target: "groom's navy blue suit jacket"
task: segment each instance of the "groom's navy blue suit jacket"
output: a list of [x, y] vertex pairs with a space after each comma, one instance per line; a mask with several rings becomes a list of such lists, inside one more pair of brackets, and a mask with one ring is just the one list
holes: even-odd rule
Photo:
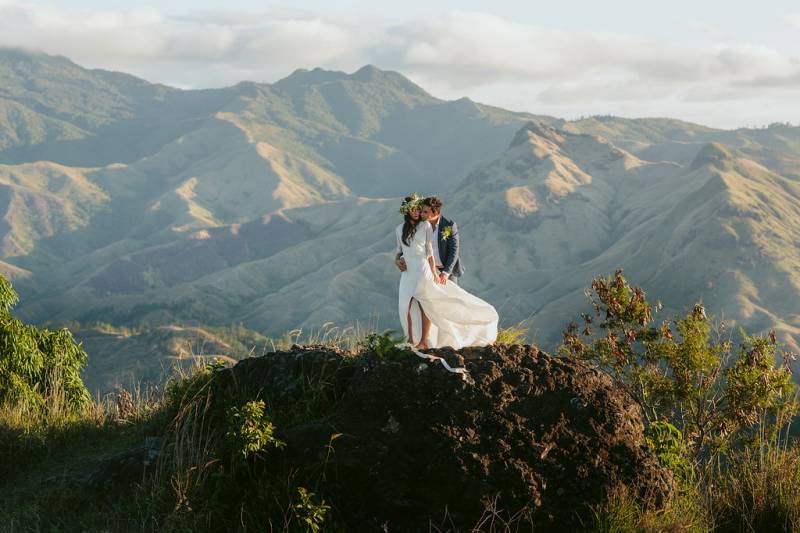
[[[452, 221], [441, 216], [437, 225], [437, 229], [439, 256], [443, 266], [443, 272], [449, 273], [451, 277], [459, 278], [464, 272], [460, 259], [460, 238], [458, 232], [457, 225]], [[446, 238], [443, 238], [443, 234], [448, 226], [450, 235]]]

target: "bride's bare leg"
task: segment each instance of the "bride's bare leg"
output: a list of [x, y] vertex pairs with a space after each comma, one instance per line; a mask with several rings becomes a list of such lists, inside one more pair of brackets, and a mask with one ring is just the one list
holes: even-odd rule
[[422, 320], [422, 337], [420, 341], [416, 347], [421, 350], [429, 349], [428, 341], [429, 343], [429, 338], [428, 340], [431, 325], [431, 321], [426, 314], [421, 304], [420, 308]]
[[407, 321], [408, 343], [413, 344], [412, 316], [411, 312], [412, 306], [414, 302], [413, 297], [409, 303], [407, 315]]

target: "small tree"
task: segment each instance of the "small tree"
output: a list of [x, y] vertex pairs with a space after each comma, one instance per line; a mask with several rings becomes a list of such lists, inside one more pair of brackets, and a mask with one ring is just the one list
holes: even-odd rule
[[80, 370], [87, 362], [87, 355], [75, 341], [70, 331], [66, 329], [51, 331], [23, 323], [11, 315], [10, 310], [18, 301], [18, 296], [6, 279], [0, 275], [0, 401], [25, 402], [40, 407], [46, 405], [45, 398], [56, 393], [62, 395], [68, 409], [74, 411], [86, 404], [91, 398], [80, 377]]
[[[641, 407], [648, 429], [658, 421], [660, 430], [653, 435], [675, 435], [664, 430], [663, 421], [678, 428], [692, 459], [699, 461], [711, 457], [736, 440], [743, 441], [757, 423], [766, 423], [774, 430], [779, 429], [797, 408], [789, 363], [794, 357], [780, 349], [773, 332], [769, 336], [750, 337], [742, 333], [742, 341], [734, 356], [732, 343], [712, 334], [715, 328], [699, 302], [681, 319], [654, 324], [653, 307], [647, 302], [643, 289], [629, 285], [619, 270], [611, 278], [595, 278], [587, 294], [595, 313], [582, 315], [582, 326], [575, 322], [569, 324], [564, 332], [564, 342], [560, 349], [562, 354], [593, 362], [606, 370]], [[776, 361], [779, 351], [782, 358], [781, 365]]]

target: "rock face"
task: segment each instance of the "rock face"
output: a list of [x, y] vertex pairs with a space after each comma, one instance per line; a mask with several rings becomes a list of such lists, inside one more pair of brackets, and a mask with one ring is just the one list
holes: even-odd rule
[[[301, 348], [243, 361], [230, 371], [231, 383], [249, 387], [256, 386], [273, 402], [289, 401], [296, 390], [296, 378], [324, 369], [336, 390], [336, 404], [325, 417], [280, 429], [287, 443], [284, 460], [296, 466], [324, 463], [324, 494], [340, 514], [339, 520], [360, 530], [421, 531], [430, 527], [463, 529], [473, 527], [488, 508], [520, 519], [517, 527], [549, 530], [572, 530], [607, 490], [623, 485], [644, 497], [662, 498], [671, 491], [672, 479], [645, 446], [642, 420], [637, 407], [612, 382], [610, 377], [582, 363], [548, 355], [531, 346], [502, 346], [436, 351], [453, 365], [464, 365], [469, 369], [474, 385], [409, 353], [387, 361], [370, 354], [354, 359], [317, 348]], [[331, 434], [343, 434], [331, 442]]]

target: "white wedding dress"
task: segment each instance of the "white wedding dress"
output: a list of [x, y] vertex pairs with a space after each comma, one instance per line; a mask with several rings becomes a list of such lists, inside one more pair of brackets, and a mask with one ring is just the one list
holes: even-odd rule
[[[467, 346], [485, 346], [493, 343], [497, 338], [498, 315], [493, 306], [466, 291], [456, 284], [448, 281], [444, 286], [435, 282], [427, 258], [433, 255], [433, 229], [427, 221], [420, 221], [408, 247], [402, 240], [402, 224], [396, 228], [397, 247], [402, 253], [408, 269], [402, 272], [399, 287], [399, 314], [405, 337], [413, 344], [419, 343], [422, 325], [419, 304], [424, 309], [431, 322], [428, 345], [432, 348], [448, 346], [457, 349]], [[412, 339], [408, 336], [407, 316], [410, 306], [412, 315]]]

